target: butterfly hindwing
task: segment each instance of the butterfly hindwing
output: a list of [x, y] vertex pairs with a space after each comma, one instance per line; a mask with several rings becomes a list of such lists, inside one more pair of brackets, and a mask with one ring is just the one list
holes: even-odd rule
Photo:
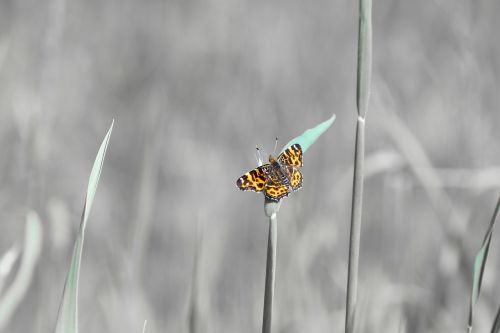
[[290, 166], [303, 167], [302, 156], [303, 155], [301, 146], [298, 144], [293, 144], [293, 145], [284, 150], [278, 157], [277, 160], [280, 164]]
[[284, 197], [288, 196], [290, 192], [287, 186], [279, 184], [273, 182], [269, 182], [266, 187], [265, 196], [267, 199], [278, 202], [280, 200]]
[[289, 166], [287, 167], [288, 177], [293, 190], [296, 191], [301, 188], [302, 188], [303, 177], [300, 171], [295, 167]]
[[238, 187], [242, 190], [250, 190], [258, 192], [262, 192], [266, 188], [267, 178], [265, 170], [266, 167], [270, 165], [267, 164], [262, 166], [261, 166], [250, 171], [246, 173], [238, 179], [236, 183]]

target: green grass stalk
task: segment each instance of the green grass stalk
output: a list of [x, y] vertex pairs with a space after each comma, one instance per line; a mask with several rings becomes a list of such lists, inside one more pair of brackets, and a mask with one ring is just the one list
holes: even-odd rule
[[358, 272], [361, 226], [362, 214], [363, 180], [365, 137], [365, 118], [368, 107], [370, 92], [372, 57], [372, 40], [371, 13], [372, 5], [371, 0], [359, 0], [359, 7], [358, 55], [357, 74], [357, 120], [354, 163], [353, 188], [352, 197], [351, 220], [348, 267], [347, 293], [346, 298], [346, 313], [345, 332], [350, 333], [354, 332], [355, 324], [357, 296]]
[[349, 251], [348, 275], [347, 286], [346, 313], [346, 333], [352, 333], [354, 330], [357, 296], [358, 268], [359, 260], [361, 225], [362, 211], [363, 180], [364, 158], [364, 142], [365, 122], [359, 117], [357, 123], [354, 166], [353, 188], [351, 214], [351, 221]]
[[280, 203], [269, 202], [266, 198], [265, 208], [265, 212], [269, 219], [268, 245], [267, 252], [266, 274], [265, 281], [264, 308], [263, 306], [263, 320], [262, 333], [270, 333], [271, 331], [273, 308], [273, 304], [275, 285], [276, 264], [277, 242], [277, 213], [280, 207]]

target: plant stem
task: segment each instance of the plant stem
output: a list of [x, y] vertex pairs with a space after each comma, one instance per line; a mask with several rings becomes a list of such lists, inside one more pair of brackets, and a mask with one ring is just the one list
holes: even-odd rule
[[370, 93], [372, 58], [372, 35], [371, 18], [372, 4], [371, 0], [359, 0], [359, 7], [358, 55], [357, 72], [357, 92], [356, 96], [357, 108], [357, 119], [355, 151], [351, 217], [350, 241], [349, 246], [348, 278], [347, 285], [345, 333], [350, 333], [354, 332], [355, 325], [357, 294], [358, 272], [361, 226], [362, 208], [363, 186], [364, 153], [365, 139], [365, 118], [368, 107]]
[[277, 216], [274, 212], [269, 219], [269, 233], [268, 238], [267, 261], [266, 267], [265, 290], [264, 301], [263, 320], [262, 333], [270, 333], [271, 329], [273, 305], [273, 301], [275, 285], [276, 260], [277, 238]]
[[372, 25], [371, 20], [372, 4], [372, 0], [359, 0], [359, 20], [358, 43], [357, 75], [357, 103], [358, 115], [365, 118], [368, 107], [371, 87], [372, 57]]
[[347, 287], [346, 314], [346, 324], [345, 331], [349, 333], [353, 332], [354, 328], [355, 317], [357, 296], [358, 267], [359, 263], [360, 236], [361, 232], [362, 202], [363, 186], [364, 150], [365, 120], [359, 117], [357, 123], [355, 151], [353, 185], [352, 204], [351, 219], [350, 240], [349, 253], [348, 276]]

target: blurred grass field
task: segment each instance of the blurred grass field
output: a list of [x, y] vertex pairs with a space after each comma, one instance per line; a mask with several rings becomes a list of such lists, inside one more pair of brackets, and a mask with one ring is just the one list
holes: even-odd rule
[[[271, 153], [276, 135], [282, 144], [335, 113], [337, 121], [304, 156], [304, 188], [283, 202], [280, 212], [274, 323], [275, 332], [342, 332], [344, 325], [345, 297], [354, 140], [357, 33], [357, 5], [355, 1], [280, 2], [188, 1], [1, 1], [0, 5], [0, 257], [16, 244], [22, 250], [26, 213], [35, 210], [43, 225], [43, 250], [27, 293], [4, 332], [53, 332], [94, 156], [112, 118], [116, 122], [86, 234], [80, 281], [79, 316], [81, 332], [141, 332], [146, 319], [148, 332], [188, 332], [189, 322], [195, 321], [199, 332], [256, 332], [261, 327], [267, 231], [261, 195], [239, 192], [234, 183], [241, 174], [255, 166], [254, 151], [256, 145]], [[496, 40], [500, 2], [493, 0], [384, 1], [373, 1], [373, 89], [367, 125], [365, 184], [360, 271], [360, 332], [462, 332], [466, 329], [473, 259], [488, 225], [500, 187], [500, 45]], [[475, 332], [488, 332], [500, 300], [498, 242], [494, 234], [475, 320]], [[12, 283], [11, 273], [3, 286]]]

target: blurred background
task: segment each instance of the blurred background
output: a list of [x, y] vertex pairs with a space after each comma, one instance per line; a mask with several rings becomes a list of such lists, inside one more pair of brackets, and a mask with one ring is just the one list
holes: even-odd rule
[[[145, 318], [148, 322], [147, 332], [259, 332], [261, 327], [268, 225], [263, 210], [263, 196], [237, 190], [235, 180], [256, 165], [254, 156], [256, 144], [267, 154], [273, 150], [275, 136], [283, 143], [336, 114], [336, 123], [305, 153], [304, 188], [283, 201], [279, 216], [274, 332], [343, 332], [356, 108], [355, 97], [358, 14], [356, 1], [313, 1], [147, 0], [65, 1], [3, 0], [0, 4], [0, 256], [16, 245], [22, 249], [26, 212], [31, 208], [39, 214], [43, 227], [43, 249], [28, 290], [4, 332], [49, 332], [53, 330], [83, 206], [88, 178], [97, 150], [113, 118], [114, 128], [85, 238], [79, 294], [79, 325], [82, 332], [141, 332]], [[497, 40], [499, 0], [454, 1], [379, 0], [373, 4], [373, 90], [367, 120], [366, 170], [359, 289], [360, 332], [464, 332], [467, 321], [473, 259], [490, 221], [500, 186], [500, 44]], [[488, 332], [500, 301], [498, 238], [494, 235], [476, 318], [476, 332]], [[4, 282], [7, 289], [20, 265], [18, 259]]]

